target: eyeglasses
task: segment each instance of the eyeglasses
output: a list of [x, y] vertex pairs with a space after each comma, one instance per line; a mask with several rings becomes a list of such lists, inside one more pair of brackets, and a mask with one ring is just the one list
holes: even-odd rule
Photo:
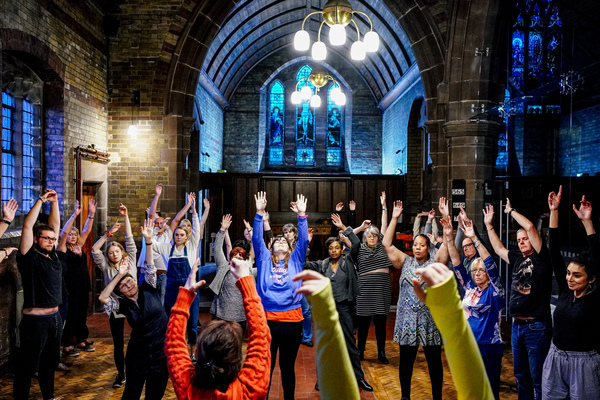
[[470, 243], [465, 245], [461, 248], [466, 249], [471, 246], [475, 246], [474, 245], [473, 243]]
[[488, 272], [484, 269], [472, 269], [472, 274], [475, 275], [480, 274], [484, 274]]
[[128, 279], [121, 283], [120, 288], [121, 289], [129, 289], [133, 287], [134, 287], [135, 283], [133, 279]]
[[43, 239], [52, 243], [56, 242], [57, 238], [50, 237], [44, 236], [38, 236], [39, 239]]

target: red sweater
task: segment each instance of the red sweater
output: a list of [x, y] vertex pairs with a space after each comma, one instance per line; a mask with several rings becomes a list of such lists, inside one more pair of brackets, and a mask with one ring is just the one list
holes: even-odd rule
[[244, 301], [244, 307], [248, 325], [248, 342], [246, 358], [237, 377], [229, 386], [225, 394], [216, 389], [199, 389], [192, 384], [195, 378], [195, 367], [192, 363], [188, 354], [185, 336], [186, 327], [190, 306], [196, 294], [181, 287], [177, 300], [171, 311], [165, 342], [165, 351], [167, 358], [168, 368], [176, 396], [180, 399], [265, 399], [268, 391], [271, 359], [270, 348], [271, 336], [266, 320], [265, 313], [256, 290], [252, 275], [237, 280], [236, 284], [242, 294]]

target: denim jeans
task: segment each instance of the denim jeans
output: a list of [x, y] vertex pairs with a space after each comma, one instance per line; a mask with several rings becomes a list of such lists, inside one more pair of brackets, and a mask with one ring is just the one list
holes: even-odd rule
[[517, 380], [518, 396], [519, 400], [525, 400], [534, 399], [538, 400], [542, 398], [542, 375], [544, 362], [549, 350], [552, 337], [552, 331], [551, 320], [534, 322], [529, 324], [519, 325], [513, 322], [512, 329], [512, 345], [514, 374]]
[[313, 332], [312, 334], [311, 313], [311, 307], [308, 301], [305, 296], [302, 296], [301, 304], [303, 317], [304, 318], [302, 326], [303, 335], [302, 342], [307, 342], [312, 340]]

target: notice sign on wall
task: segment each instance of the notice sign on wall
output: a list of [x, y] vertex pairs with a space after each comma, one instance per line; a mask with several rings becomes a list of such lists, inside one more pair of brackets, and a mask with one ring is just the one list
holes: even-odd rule
[[452, 190], [451, 209], [451, 213], [453, 222], [453, 226], [455, 230], [458, 228], [458, 216], [460, 212], [461, 207], [464, 209], [466, 206], [466, 181], [463, 179], [454, 179], [452, 182]]

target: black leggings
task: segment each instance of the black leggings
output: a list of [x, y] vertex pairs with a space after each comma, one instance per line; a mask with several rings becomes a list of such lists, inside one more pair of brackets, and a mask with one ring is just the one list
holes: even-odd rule
[[[428, 366], [432, 389], [432, 398], [435, 400], [442, 399], [443, 369], [441, 357], [441, 346], [423, 346], [424, 351]], [[411, 386], [411, 382], [414, 364], [419, 346], [414, 346], [400, 345], [399, 374], [402, 397], [410, 400]]]
[[284, 322], [268, 320], [268, 324], [272, 338], [270, 350], [271, 350], [271, 379], [269, 385], [269, 391], [272, 380], [272, 376], [275, 366], [277, 355], [279, 349], [279, 365], [281, 373], [281, 378], [284, 395], [284, 400], [293, 400], [295, 395], [295, 363], [302, 338], [302, 321], [298, 322]]
[[124, 340], [124, 328], [125, 318], [115, 318], [112, 313], [110, 316], [110, 325], [111, 333], [113, 341], [113, 350], [115, 365], [117, 369], [118, 373], [124, 376], [125, 370]]
[[358, 349], [364, 353], [371, 319], [373, 318], [375, 329], [378, 353], [381, 352], [385, 353], [386, 331], [386, 326], [387, 314], [382, 315], [366, 316], [358, 316]]

